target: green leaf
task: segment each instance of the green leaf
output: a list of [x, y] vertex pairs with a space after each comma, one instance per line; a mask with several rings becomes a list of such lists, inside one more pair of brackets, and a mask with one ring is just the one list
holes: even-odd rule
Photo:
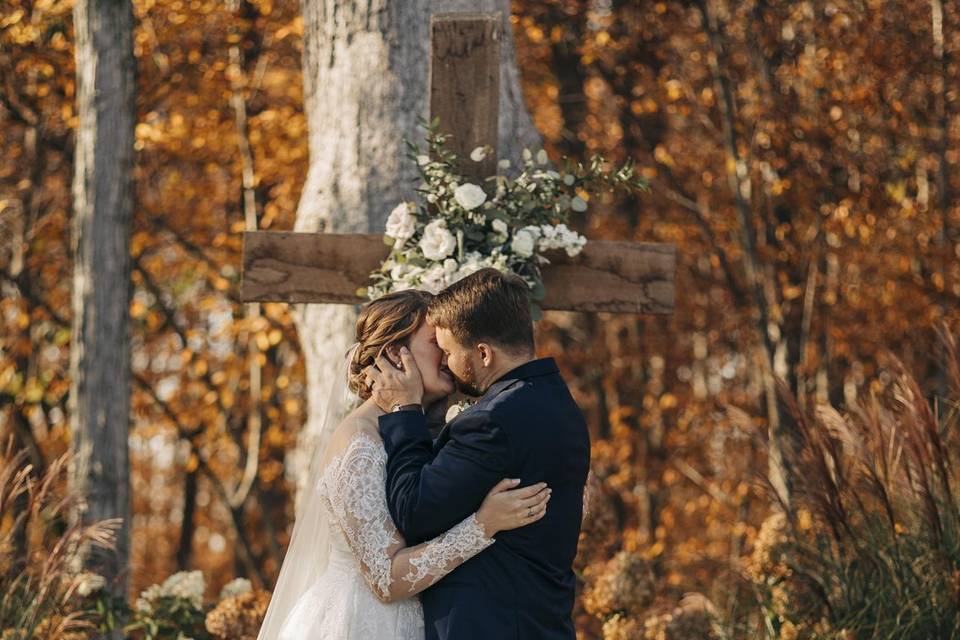
[[538, 281], [534, 287], [531, 290], [529, 295], [532, 300], [539, 302], [543, 300], [546, 295], [546, 291], [545, 287], [542, 282]]

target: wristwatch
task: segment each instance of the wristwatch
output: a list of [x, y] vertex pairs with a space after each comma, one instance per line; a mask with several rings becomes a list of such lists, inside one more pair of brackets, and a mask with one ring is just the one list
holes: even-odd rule
[[392, 406], [391, 411], [392, 412], [410, 411], [414, 410], [423, 413], [422, 405], [418, 403], [410, 404], [401, 404], [397, 403]]

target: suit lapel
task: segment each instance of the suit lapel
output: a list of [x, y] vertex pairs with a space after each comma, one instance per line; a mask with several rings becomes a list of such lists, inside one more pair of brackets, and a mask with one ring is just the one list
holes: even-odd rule
[[559, 373], [557, 366], [553, 358], [544, 358], [527, 363], [509, 372], [490, 386], [487, 391], [473, 406], [469, 407], [459, 414], [452, 420], [444, 425], [434, 442], [434, 452], [438, 451], [450, 440], [450, 428], [457, 419], [474, 408], [486, 402], [511, 386], [519, 380], [546, 375]]

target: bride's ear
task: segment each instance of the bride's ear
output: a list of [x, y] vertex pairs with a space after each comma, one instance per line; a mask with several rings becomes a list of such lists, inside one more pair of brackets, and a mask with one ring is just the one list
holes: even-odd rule
[[400, 345], [395, 343], [386, 345], [383, 351], [387, 358], [393, 365], [399, 369], [402, 369], [402, 361], [399, 354]]

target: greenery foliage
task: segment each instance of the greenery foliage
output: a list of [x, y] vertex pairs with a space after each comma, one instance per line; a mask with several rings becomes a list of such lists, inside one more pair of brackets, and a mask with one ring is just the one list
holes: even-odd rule
[[438, 133], [438, 121], [425, 127], [427, 150], [408, 142], [410, 159], [417, 164], [421, 182], [417, 190], [422, 202], [400, 203], [387, 220], [386, 241], [394, 247], [382, 267], [371, 274], [372, 283], [364, 293], [373, 300], [387, 292], [409, 288], [422, 288], [435, 292], [485, 266], [517, 274], [527, 282], [536, 316], [545, 293], [540, 270], [551, 251], [565, 251], [571, 258], [581, 251], [587, 239], [567, 227], [571, 212], [585, 213], [590, 196], [613, 190], [648, 190], [647, 182], [637, 175], [632, 160], [612, 170], [601, 156], [595, 155], [586, 163], [566, 161], [563, 170], [552, 170], [546, 152], [525, 150], [516, 175], [507, 174], [512, 162], [503, 159], [497, 164], [502, 173], [486, 178], [482, 186], [468, 181], [460, 172], [460, 162], [482, 162], [491, 151], [490, 147], [477, 147], [468, 159], [461, 159], [444, 147], [449, 136]]

